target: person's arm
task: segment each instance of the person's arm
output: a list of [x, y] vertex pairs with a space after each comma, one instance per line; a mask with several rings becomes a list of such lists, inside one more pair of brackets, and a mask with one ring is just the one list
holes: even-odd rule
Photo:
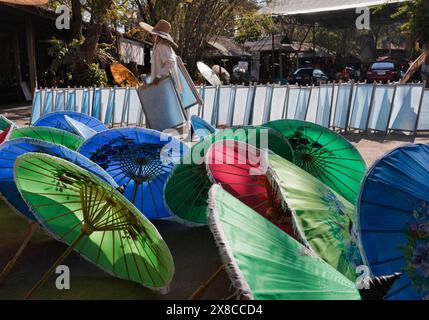
[[153, 82], [155, 85], [159, 83], [160, 79], [166, 77], [171, 73], [169, 72], [175, 68], [176, 61], [176, 58], [174, 53], [172, 49], [165, 45], [163, 45], [158, 48], [158, 52], [162, 65], [156, 77]]

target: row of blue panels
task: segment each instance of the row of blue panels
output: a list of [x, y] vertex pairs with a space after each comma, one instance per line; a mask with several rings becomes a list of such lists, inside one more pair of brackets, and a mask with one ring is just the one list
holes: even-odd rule
[[[204, 103], [187, 109], [188, 116], [197, 115], [216, 126], [259, 125], [267, 121], [287, 118], [310, 121], [326, 127], [345, 129], [374, 130], [384, 132], [391, 130], [416, 132], [415, 131], [429, 131], [429, 91], [424, 89], [423, 84], [375, 84], [360, 83], [356, 84], [331, 84], [314, 87], [281, 86], [275, 85], [200, 87], [198, 89]], [[82, 89], [51, 89], [37, 90], [34, 95], [32, 121], [36, 121], [40, 116], [54, 111], [71, 110], [91, 115], [108, 125], [119, 126], [145, 125], [145, 117], [135, 88], [84, 88]]]
[[98, 119], [107, 125], [114, 126], [139, 126], [144, 125], [144, 115], [136, 89], [131, 87], [123, 88], [116, 87], [114, 88], [79, 88], [73, 89], [69, 88], [65, 89], [60, 88], [52, 89], [41, 89], [35, 91], [33, 99], [31, 123], [33, 123], [46, 114], [57, 111], [75, 111], [90, 115]]

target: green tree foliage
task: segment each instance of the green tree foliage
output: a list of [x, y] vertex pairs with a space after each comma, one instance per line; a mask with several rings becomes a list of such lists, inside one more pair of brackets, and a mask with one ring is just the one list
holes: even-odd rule
[[258, 3], [256, 0], [133, 0], [138, 9], [141, 19], [146, 22], [153, 25], [161, 19], [165, 19], [171, 22], [172, 26], [172, 34], [176, 42], [179, 46], [178, 53], [187, 64], [188, 69], [192, 75], [196, 75], [196, 62], [202, 58], [205, 47], [208, 41], [217, 35], [222, 35], [233, 37], [237, 21], [250, 10], [256, 10]]
[[237, 27], [237, 31], [235, 36], [235, 40], [239, 43], [243, 43], [247, 41], [256, 41], [262, 36], [266, 34], [271, 34], [279, 32], [279, 28], [272, 17], [268, 15], [258, 14], [251, 12], [244, 15], [238, 20]]
[[416, 37], [426, 43], [429, 43], [429, 1], [425, 0], [411, 0], [401, 4], [398, 9], [394, 16], [398, 16], [405, 15], [409, 17], [409, 21], [402, 25], [404, 30], [413, 32]]
[[[71, 21], [72, 35], [73, 39], [70, 41], [65, 41], [54, 39], [48, 53], [54, 58], [49, 70], [55, 74], [66, 72], [66, 83], [76, 85], [105, 85], [107, 82], [107, 77], [105, 72], [99, 65], [109, 63], [114, 60], [112, 54], [115, 51], [112, 45], [100, 43], [100, 38], [103, 30], [109, 30], [113, 22], [122, 19], [127, 8], [127, 1], [115, 0], [52, 0], [48, 3], [53, 9], [60, 5], [65, 5], [71, 8]], [[85, 24], [85, 33], [83, 33], [83, 26], [84, 24], [83, 17], [85, 13], [89, 18], [89, 22]]]

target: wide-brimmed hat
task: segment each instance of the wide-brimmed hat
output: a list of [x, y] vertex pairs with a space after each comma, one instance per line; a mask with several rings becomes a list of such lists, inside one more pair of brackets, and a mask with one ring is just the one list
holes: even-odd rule
[[166, 40], [176, 47], [178, 47], [178, 46], [174, 41], [171, 35], [170, 34], [171, 29], [171, 25], [168, 21], [161, 19], [154, 27], [146, 23], [142, 22], [139, 23], [140, 27], [144, 30], [154, 35], [156, 35]]

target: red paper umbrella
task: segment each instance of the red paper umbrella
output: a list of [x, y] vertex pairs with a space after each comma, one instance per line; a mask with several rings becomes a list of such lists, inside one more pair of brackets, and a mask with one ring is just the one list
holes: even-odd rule
[[10, 130], [10, 126], [9, 128], [7, 128], [3, 131], [0, 133], [0, 144], [2, 144], [5, 140], [7, 137]]
[[286, 204], [277, 197], [278, 188], [274, 180], [267, 177], [268, 161], [268, 156], [267, 152], [253, 147], [243, 142], [230, 140], [224, 140], [213, 144], [209, 150], [206, 157], [206, 163], [209, 174], [215, 183], [219, 184], [228, 192], [277, 226], [291, 236], [296, 237], [296, 233], [293, 228], [291, 213]]

